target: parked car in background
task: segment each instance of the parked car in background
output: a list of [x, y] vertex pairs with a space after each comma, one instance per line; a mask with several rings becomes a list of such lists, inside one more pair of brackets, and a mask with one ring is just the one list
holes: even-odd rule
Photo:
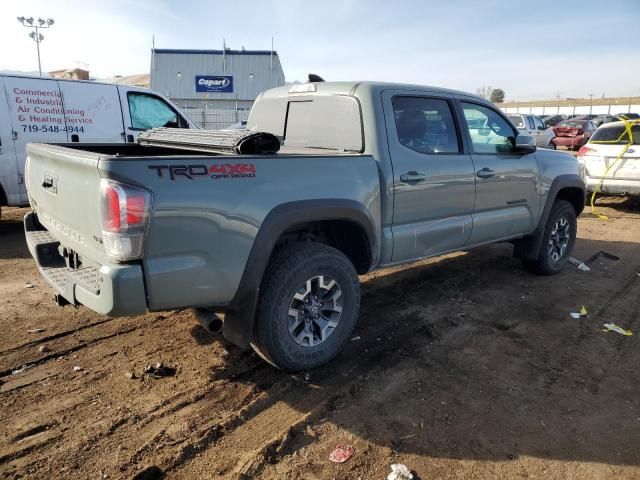
[[633, 120], [640, 119], [640, 115], [636, 113], [632, 113], [628, 112], [630, 113], [624, 113], [616, 114], [616, 117], [627, 120]]
[[543, 148], [548, 148], [555, 149], [555, 146], [552, 141], [555, 135], [552, 128], [545, 126], [543, 121], [537, 116], [529, 114], [509, 114], [509, 117], [519, 131], [526, 134], [534, 137], [536, 141], [536, 146]]
[[561, 146], [566, 147], [570, 150], [578, 149], [586, 143], [592, 135], [596, 128], [592, 120], [582, 120], [570, 119], [562, 122], [553, 127], [555, 135], [553, 142], [556, 147]]
[[615, 162], [622, 149], [629, 141], [624, 122], [612, 122], [598, 128], [587, 143], [579, 149], [577, 159], [584, 166], [583, 177], [588, 190], [593, 192], [602, 181], [600, 191], [612, 194], [621, 194], [640, 195], [640, 122], [632, 126], [633, 145], [629, 147], [621, 159]]
[[559, 114], [557, 115], [545, 116], [541, 117], [541, 119], [545, 125], [545, 126], [549, 127], [554, 126], [558, 123], [566, 119], [566, 115]]
[[12, 75], [0, 75], [0, 206], [26, 206], [28, 202], [24, 174], [27, 143], [133, 143], [140, 132], [153, 127], [198, 128], [190, 119], [165, 97], [148, 89], [125, 85], [119, 85], [96, 82]]

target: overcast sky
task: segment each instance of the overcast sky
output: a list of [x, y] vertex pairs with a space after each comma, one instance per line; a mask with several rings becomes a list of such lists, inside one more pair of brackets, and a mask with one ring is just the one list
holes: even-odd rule
[[230, 48], [270, 49], [272, 35], [288, 81], [304, 80], [308, 72], [318, 73], [327, 80], [381, 80], [434, 85], [474, 92], [484, 84], [505, 89], [508, 99], [529, 99], [573, 96], [617, 96], [640, 95], [640, 64], [636, 36], [640, 23], [640, 0], [540, 0], [524, 2], [505, 0], [464, 1], [292, 0], [197, 0], [193, 1], [151, 0], [3, 0], [0, 21], [0, 69], [37, 71], [36, 48], [26, 29], [17, 22], [16, 16], [53, 17], [56, 21], [41, 44], [43, 71], [88, 65], [91, 75], [99, 78], [149, 72], [152, 34], [158, 48], [221, 49], [223, 37]]

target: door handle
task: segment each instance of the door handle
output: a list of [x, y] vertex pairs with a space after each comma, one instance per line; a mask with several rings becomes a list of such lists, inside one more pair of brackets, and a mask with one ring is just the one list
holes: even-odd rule
[[400, 176], [400, 180], [403, 182], [411, 183], [418, 182], [422, 181], [426, 179], [426, 175], [414, 171], [410, 171]]
[[496, 172], [495, 171], [485, 167], [477, 172], [477, 176], [484, 179], [489, 178], [494, 176]]

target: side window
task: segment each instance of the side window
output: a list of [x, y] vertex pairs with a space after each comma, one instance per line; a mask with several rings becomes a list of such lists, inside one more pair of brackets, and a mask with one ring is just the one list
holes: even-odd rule
[[534, 121], [532, 116], [527, 116], [528, 124], [529, 129], [531, 130], [535, 129]]
[[470, 103], [462, 102], [463, 111], [473, 148], [475, 153], [510, 153], [514, 150], [516, 133], [513, 129], [503, 117], [493, 110], [484, 106]]
[[418, 97], [397, 96], [392, 101], [397, 133], [399, 141], [406, 147], [417, 152], [426, 154], [443, 153], [456, 153], [461, 151], [451, 110], [447, 100]]
[[179, 116], [176, 111], [160, 98], [146, 94], [129, 92], [128, 95], [128, 103], [131, 120], [131, 128], [139, 130], [143, 130], [160, 127], [187, 128], [188, 126], [182, 117]]
[[539, 117], [533, 117], [534, 119], [534, 125], [536, 129], [544, 129], [545, 127], [543, 123]]

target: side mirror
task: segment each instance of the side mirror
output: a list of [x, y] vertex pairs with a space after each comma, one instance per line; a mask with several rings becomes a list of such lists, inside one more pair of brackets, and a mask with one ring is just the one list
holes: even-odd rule
[[534, 137], [529, 135], [519, 134], [521, 135], [516, 136], [515, 143], [515, 152], [524, 154], [531, 153], [536, 151], [536, 141]]

